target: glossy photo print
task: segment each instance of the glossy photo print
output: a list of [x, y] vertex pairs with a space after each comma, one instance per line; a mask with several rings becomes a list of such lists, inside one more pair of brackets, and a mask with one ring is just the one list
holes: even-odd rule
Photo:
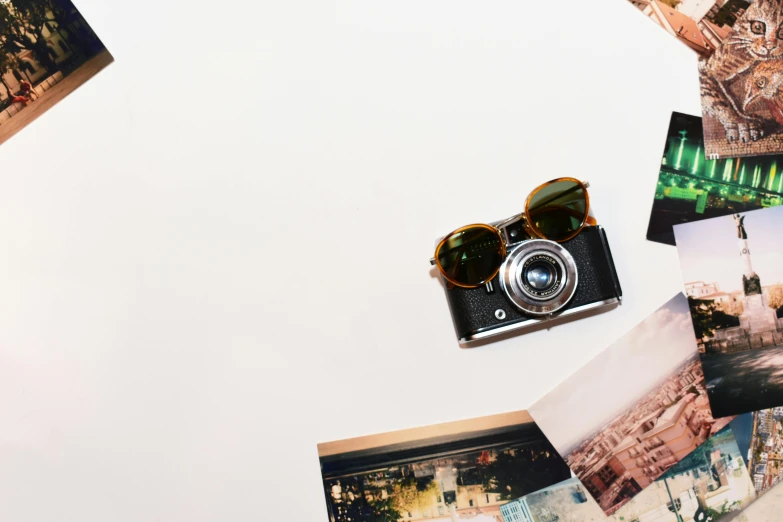
[[612, 522], [645, 521], [727, 521], [733, 519], [757, 498], [750, 474], [730, 427], [725, 427], [655, 480], [653, 484], [620, 509], [609, 518]]
[[581, 483], [575, 476], [567, 480], [509, 502], [501, 507], [502, 522], [562, 521], [587, 522], [605, 522], [606, 516]]
[[647, 234], [648, 240], [671, 245], [675, 245], [673, 226], [680, 224], [783, 204], [783, 155], [707, 160], [704, 153], [702, 118], [674, 112], [671, 118], [661, 161]]
[[2, 0], [0, 4], [0, 40], [2, 44], [0, 55], [0, 143], [4, 142], [80, 86], [114, 60], [84, 18], [69, 0]]
[[733, 25], [744, 12], [750, 4], [750, 0], [627, 0], [644, 15], [655, 22], [673, 37], [703, 57], [708, 57], [717, 49], [728, 36]]
[[780, 21], [783, 17], [783, 2], [776, 0], [754, 0], [739, 17], [721, 46], [707, 59], [700, 61], [699, 66], [706, 155], [711, 158], [731, 158], [770, 154], [783, 153], [783, 99], [780, 95], [780, 89], [783, 84], [783, 32]]
[[747, 439], [747, 445], [745, 453], [756, 492], [760, 494], [767, 492], [779, 483], [783, 474], [783, 460], [781, 456], [783, 452], [783, 428], [780, 423], [783, 418], [783, 407], [777, 407], [751, 413], [743, 414], [736, 417], [731, 424], [737, 438], [743, 437]]
[[783, 406], [783, 324], [780, 318], [783, 312], [783, 251], [780, 247], [780, 231], [783, 224], [783, 207], [775, 207], [674, 226], [681, 268], [696, 340], [705, 375], [712, 412], [716, 418]]
[[508, 522], [509, 512], [504, 517], [503, 505], [569, 479], [571, 474], [567, 466], [526, 411], [511, 413], [321, 444], [318, 447], [328, 516], [324, 519], [332, 522], [372, 521], [377, 522], [418, 521], [437, 521]]
[[545, 434], [607, 515], [611, 515], [650, 485], [660, 476], [728, 424], [730, 419], [715, 420], [711, 415], [685, 296], [678, 294], [670, 300], [530, 408], [530, 412]]
[[760, 497], [734, 519], [734, 522], [780, 522], [781, 518], [781, 506], [783, 506], [783, 484], [779, 484]]

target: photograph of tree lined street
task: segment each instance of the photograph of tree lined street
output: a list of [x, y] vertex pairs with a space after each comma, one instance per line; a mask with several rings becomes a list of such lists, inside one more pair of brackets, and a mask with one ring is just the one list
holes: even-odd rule
[[92, 77], [112, 61], [112, 57], [87, 22], [69, 0], [0, 0], [0, 144], [5, 141]]
[[376, 447], [372, 437], [349, 443], [339, 442], [341, 453], [330, 453], [326, 445], [319, 446], [324, 488], [330, 522], [366, 521], [373, 522], [470, 520], [474, 522], [502, 522], [501, 505], [567, 479], [571, 474], [566, 464], [532, 421], [508, 425], [502, 416], [501, 423], [494, 427], [445, 434], [434, 426], [424, 439], [416, 429], [410, 436], [403, 432], [391, 445], [384, 434], [375, 439], [385, 444]]

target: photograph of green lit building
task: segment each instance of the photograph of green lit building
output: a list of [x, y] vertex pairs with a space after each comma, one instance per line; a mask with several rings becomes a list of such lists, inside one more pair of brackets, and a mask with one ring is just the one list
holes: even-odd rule
[[783, 204], [783, 155], [778, 155], [708, 160], [704, 153], [702, 120], [698, 117], [673, 112], [662, 158], [647, 235], [648, 240], [674, 245], [673, 225]]

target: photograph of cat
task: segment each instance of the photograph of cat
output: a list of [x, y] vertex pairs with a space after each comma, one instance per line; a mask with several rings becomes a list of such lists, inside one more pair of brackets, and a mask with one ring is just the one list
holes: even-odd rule
[[746, 10], [734, 26], [730, 34], [711, 57], [700, 61], [699, 66], [705, 137], [705, 153], [708, 158], [739, 157], [783, 152], [783, 105], [780, 100], [779, 89], [783, 83], [783, 2], [776, 0], [755, 0]]

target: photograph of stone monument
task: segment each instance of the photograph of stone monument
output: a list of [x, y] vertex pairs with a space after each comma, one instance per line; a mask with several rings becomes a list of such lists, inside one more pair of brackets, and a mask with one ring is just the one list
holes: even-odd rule
[[775, 207], [674, 226], [674, 230], [688, 302], [713, 414], [716, 418], [783, 406], [783, 266], [783, 253], [779, 247], [780, 228], [783, 223], [783, 208]]

